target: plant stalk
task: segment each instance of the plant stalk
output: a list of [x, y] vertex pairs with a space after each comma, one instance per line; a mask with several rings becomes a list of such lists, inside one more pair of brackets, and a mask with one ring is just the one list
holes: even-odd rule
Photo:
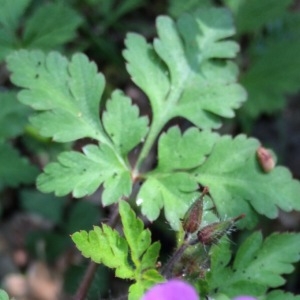
[[172, 273], [175, 263], [178, 262], [189, 245], [189, 244], [185, 242], [178, 248], [167, 263], [164, 267], [162, 271], [162, 275], [167, 279], [169, 279], [172, 277]]

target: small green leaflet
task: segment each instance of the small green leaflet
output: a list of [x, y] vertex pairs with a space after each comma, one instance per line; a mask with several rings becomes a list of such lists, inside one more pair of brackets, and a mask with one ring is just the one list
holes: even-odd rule
[[111, 98], [106, 105], [106, 110], [103, 114], [102, 120], [105, 129], [107, 133], [112, 140], [119, 151], [124, 157], [138, 144], [142, 142], [148, 130], [148, 117], [139, 117], [139, 110], [137, 106], [131, 105], [131, 101], [129, 97], [124, 96], [121, 91], [114, 91]]
[[37, 182], [38, 188], [43, 192], [54, 192], [58, 196], [62, 196], [67, 194], [73, 192], [74, 197], [82, 197], [86, 195], [94, 193], [99, 186], [104, 183], [104, 191], [102, 197], [102, 201], [104, 205], [108, 205], [117, 201], [122, 196], [129, 196], [131, 189], [131, 180], [130, 171], [126, 165], [119, 158], [111, 148], [106, 145], [97, 146], [95, 145], [88, 145], [83, 148], [83, 154], [76, 151], [64, 152], [58, 156], [58, 162], [49, 163], [45, 168], [43, 173], [38, 177]]
[[259, 296], [265, 293], [269, 287], [273, 288], [278, 287], [284, 284], [285, 280], [281, 274], [287, 274], [293, 271], [292, 263], [299, 261], [300, 257], [299, 253], [300, 243], [300, 234], [296, 233], [275, 233], [263, 240], [261, 232], [255, 232], [249, 236], [239, 248], [232, 265], [228, 266], [228, 264], [231, 259], [231, 254], [229, 249], [230, 243], [225, 241], [215, 246], [212, 252], [212, 258], [211, 273], [209, 273], [208, 282], [211, 291], [216, 290], [231, 297], [243, 294]]
[[127, 69], [133, 80], [146, 94], [150, 101], [153, 113], [152, 127], [154, 132], [159, 132], [163, 125], [173, 118], [179, 116], [186, 118], [200, 128], [215, 128], [221, 125], [220, 116], [230, 118], [234, 116], [234, 109], [238, 109], [246, 98], [246, 94], [243, 88], [236, 83], [237, 77], [237, 66], [228, 60], [235, 57], [239, 48], [236, 42], [226, 40], [234, 34], [234, 29], [229, 12], [223, 9], [208, 8], [198, 10], [191, 14], [183, 14], [176, 23], [166, 16], [158, 17], [156, 25], [158, 34], [158, 38], [154, 40], [153, 45], [147, 43], [144, 38], [136, 34], [130, 34], [126, 37], [124, 56], [127, 61]]
[[58, 46], [68, 42], [74, 38], [76, 34], [75, 30], [79, 27], [83, 20], [76, 11], [66, 5], [66, 3], [47, 3], [36, 9], [31, 17], [30, 16], [25, 24], [23, 39], [23, 43], [26, 48], [35, 49], [51, 50]]
[[300, 204], [298, 196], [300, 193], [300, 185], [299, 181], [292, 179], [292, 175], [287, 168], [278, 166], [274, 168], [271, 172], [267, 174], [262, 171], [257, 161], [256, 155], [256, 151], [259, 146], [259, 142], [254, 139], [247, 139], [245, 135], [240, 135], [233, 139], [228, 136], [224, 136], [219, 139], [214, 146], [213, 150], [205, 162], [193, 171], [196, 179], [202, 185], [208, 186], [219, 213], [222, 218], [233, 217], [243, 213], [246, 214], [246, 218], [240, 221], [238, 227], [253, 227], [257, 221], [257, 215], [254, 211], [269, 218], [273, 218], [277, 217], [279, 208], [285, 211], [300, 210]]
[[207, 155], [211, 152], [216, 141], [219, 138], [218, 135], [209, 131], [201, 131], [195, 128], [190, 128], [182, 134], [178, 127], [172, 127], [165, 133], [160, 136], [158, 147], [158, 167], [146, 175], [146, 179], [141, 188], [137, 197], [137, 204], [140, 205], [143, 213], [148, 219], [152, 221], [158, 218], [161, 209], [164, 208], [164, 212], [167, 219], [173, 229], [178, 230], [180, 226], [180, 220], [193, 201], [199, 196], [198, 185], [194, 177], [189, 172], [203, 163]]
[[59, 142], [67, 142], [82, 138], [89, 137], [101, 142], [101, 146], [89, 145], [84, 148], [82, 153], [73, 151], [60, 154], [57, 162], [49, 164], [37, 181], [39, 189], [44, 192], [55, 192], [59, 197], [72, 192], [75, 197], [81, 197], [95, 192], [100, 185], [104, 183], [104, 190], [102, 200], [104, 205], [114, 203], [122, 196], [129, 196], [131, 189], [131, 172], [127, 158], [127, 153], [143, 140], [148, 130], [148, 121], [146, 117], [139, 117], [139, 111], [136, 105], [132, 105], [131, 100], [119, 91], [114, 92], [111, 99], [107, 101], [107, 105], [101, 122], [99, 114], [100, 102], [104, 87], [104, 78], [97, 71], [96, 65], [88, 61], [87, 57], [82, 54], [75, 54], [70, 61], [61, 55], [55, 52], [46, 55], [39, 51], [19, 51], [8, 57], [8, 65], [12, 73], [12, 81], [17, 85], [24, 88], [19, 94], [19, 98], [24, 104], [32, 106], [35, 110], [43, 111], [30, 119], [33, 124], [43, 136], [50, 137]]
[[14, 53], [7, 58], [8, 69], [12, 72], [11, 79], [14, 84], [24, 89], [19, 94], [19, 100], [35, 109], [42, 112], [30, 119], [35, 127], [39, 129], [41, 135], [48, 137], [52, 137], [55, 141], [64, 142], [72, 141], [80, 138], [89, 137], [107, 143], [107, 138], [103, 130], [99, 117], [99, 104], [104, 88], [104, 77], [97, 72], [97, 68], [95, 64], [88, 61], [88, 58], [82, 54], [77, 54], [73, 56], [70, 62], [59, 53], [53, 52], [47, 55], [47, 56], [40, 51], [34, 51], [30, 52], [23, 50]]
[[104, 224], [100, 227], [95, 226], [93, 231], [88, 232], [84, 231], [76, 232], [71, 236], [78, 249], [82, 252], [83, 256], [87, 257], [98, 263], [102, 263], [110, 268], [116, 268], [116, 276], [121, 278], [135, 280], [135, 284], [130, 287], [129, 299], [138, 300], [149, 287], [156, 283], [163, 281], [163, 277], [158, 272], [155, 267], [161, 245], [157, 242], [151, 244], [151, 234], [149, 230], [144, 228], [142, 221], [136, 217], [135, 213], [131, 209], [128, 203], [120, 200], [119, 207], [125, 237], [121, 237], [119, 233], [108, 226]]

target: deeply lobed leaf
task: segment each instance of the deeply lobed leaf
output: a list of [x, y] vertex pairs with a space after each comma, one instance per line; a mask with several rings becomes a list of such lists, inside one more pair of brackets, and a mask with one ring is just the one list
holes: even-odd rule
[[227, 266], [230, 260], [229, 242], [215, 246], [223, 249], [214, 249], [212, 259], [212, 272], [209, 277], [210, 290], [216, 289], [232, 297], [243, 294], [259, 296], [265, 293], [269, 287], [280, 287], [285, 281], [281, 274], [291, 273], [294, 270], [292, 264], [300, 260], [299, 249], [300, 243], [299, 234], [295, 233], [274, 233], [263, 241], [261, 232], [255, 232], [248, 237], [240, 247], [237, 253], [232, 266]]
[[101, 228], [95, 226], [93, 230], [88, 233], [84, 231], [77, 232], [72, 235], [72, 238], [75, 243], [77, 248], [81, 251], [82, 255], [93, 260], [98, 263], [102, 263], [111, 268], [116, 268], [116, 276], [123, 278], [133, 278], [133, 270], [129, 264], [127, 259], [128, 253], [128, 247], [127, 243], [125, 239], [121, 237], [117, 231], [113, 230], [107, 225], [103, 224]]
[[137, 282], [131, 286], [129, 291], [130, 299], [140, 299], [144, 292], [153, 284], [163, 281], [163, 277], [159, 274], [155, 267], [161, 245], [157, 242], [151, 245], [151, 234], [149, 230], [145, 230], [142, 220], [138, 219], [128, 203], [124, 201], [120, 201], [119, 206], [122, 224], [125, 238], [121, 237], [119, 233], [108, 226], [104, 224], [102, 228], [96, 227], [88, 233], [84, 231], [77, 232], [72, 235], [72, 238], [78, 248], [84, 256], [89, 258], [98, 263], [103, 262], [106, 266], [116, 269], [116, 277], [132, 279]]
[[223, 41], [234, 34], [234, 30], [229, 13], [222, 9], [210, 8], [196, 11], [192, 14], [184, 14], [175, 24], [169, 17], [158, 17], [157, 22], [157, 29], [159, 38], [154, 40], [153, 46], [149, 44], [140, 36], [131, 34], [127, 36], [125, 43], [127, 48], [124, 52], [124, 56], [127, 61], [127, 68], [134, 81], [147, 95], [150, 101], [153, 113], [153, 121], [152, 126], [160, 128], [171, 119], [177, 116], [186, 118], [201, 128], [215, 128], [220, 126], [220, 117], [234, 117], [233, 109], [238, 108], [245, 99], [245, 93], [241, 86], [235, 83], [237, 78], [237, 67], [227, 59], [233, 58], [238, 50], [237, 44], [231, 41]]
[[104, 87], [104, 79], [102, 75], [97, 72], [97, 68], [95, 64], [88, 61], [88, 58], [82, 54], [77, 54], [73, 56], [70, 62], [60, 54], [53, 52], [47, 55], [39, 51], [34, 51], [30, 52], [22, 50], [11, 54], [7, 60], [9, 70], [12, 72], [11, 79], [14, 84], [25, 89], [19, 93], [19, 100], [37, 110], [44, 111], [31, 119], [32, 123], [38, 128], [41, 134], [47, 137], [51, 137], [56, 141], [65, 142], [74, 140], [85, 137], [89, 137], [107, 143], [107, 139], [99, 119], [99, 103]]
[[220, 216], [224, 218], [230, 216], [234, 217], [242, 213], [246, 213], [246, 218], [239, 222], [239, 226], [253, 227], [257, 223], [256, 215], [253, 210], [270, 218], [275, 218], [278, 214], [278, 208], [288, 212], [294, 209], [300, 210], [300, 203], [297, 195], [300, 193], [300, 185], [299, 181], [292, 179], [291, 173], [285, 167], [275, 167], [271, 172], [267, 174], [263, 172], [257, 161], [256, 155], [256, 151], [259, 146], [259, 142], [254, 139], [248, 139], [243, 135], [239, 135], [235, 139], [225, 136], [219, 139], [216, 143], [211, 154], [203, 164], [194, 170], [195, 177], [200, 184], [208, 186]]
[[158, 165], [156, 169], [147, 175], [146, 180], [143, 184], [137, 197], [137, 204], [141, 205], [142, 211], [150, 220], [155, 220], [159, 215], [161, 209], [164, 208], [164, 212], [167, 220], [174, 229], [178, 230], [180, 226], [180, 220], [193, 201], [198, 197], [199, 193], [197, 192], [198, 186], [194, 178], [189, 173], [190, 171], [203, 163], [206, 157], [212, 150], [214, 145], [218, 138], [218, 135], [209, 131], [200, 131], [195, 128], [190, 128], [182, 134], [178, 127], [173, 127], [161, 135], [158, 144]]
[[95, 145], [88, 145], [83, 148], [84, 154], [74, 151], [61, 153], [58, 157], [58, 162], [48, 164], [44, 170], [44, 173], [39, 176], [37, 182], [39, 189], [44, 192], [54, 192], [58, 197], [73, 192], [74, 197], [82, 197], [86, 195], [91, 194], [96, 191], [99, 186], [104, 183], [105, 190], [102, 196], [102, 203], [106, 205], [116, 202], [122, 196], [128, 196], [131, 191], [131, 176], [127, 166], [122, 162], [111, 148], [105, 145], [99, 147]]

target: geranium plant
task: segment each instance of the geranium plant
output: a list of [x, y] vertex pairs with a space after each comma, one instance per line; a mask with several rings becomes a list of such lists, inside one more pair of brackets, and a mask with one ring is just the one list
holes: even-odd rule
[[[79, 231], [72, 234], [72, 239], [84, 257], [115, 270], [115, 276], [132, 282], [128, 292], [128, 299], [140, 299], [154, 285], [175, 277], [191, 282], [200, 296], [215, 299], [229, 299], [243, 294], [266, 299], [297, 299], [297, 297], [276, 289], [284, 284], [283, 274], [291, 273], [295, 262], [299, 261], [300, 237], [299, 233], [274, 233], [265, 238], [260, 231], [251, 232], [235, 252], [227, 236], [236, 228], [253, 230], [260, 216], [276, 219], [279, 209], [287, 212], [300, 209], [300, 185], [285, 167], [277, 166], [265, 169], [264, 162], [259, 141], [242, 134], [235, 136], [221, 135], [217, 130], [226, 118], [232, 118], [247, 99], [247, 91], [238, 82], [239, 70], [234, 60], [240, 47], [232, 38], [235, 33], [232, 16], [227, 9], [210, 7], [183, 14], [175, 21], [167, 16], [159, 16], [156, 21], [157, 37], [150, 43], [140, 34], [128, 33], [123, 54], [131, 80], [147, 95], [151, 108], [151, 116], [141, 116], [138, 108], [124, 92], [115, 89], [108, 99], [104, 99], [105, 80], [96, 65], [80, 52], [68, 58], [57, 52], [19, 50], [8, 56], [7, 63], [13, 85], [21, 88], [18, 97], [21, 102], [36, 111], [29, 119], [40, 135], [61, 143], [73, 142], [86, 138], [91, 141], [78, 150], [62, 152], [55, 161], [47, 164], [37, 179], [38, 190], [61, 196], [71, 193], [76, 199], [95, 193], [102, 185], [103, 191], [99, 202], [104, 206], [117, 205], [122, 226], [121, 232], [113, 228], [113, 223], [97, 225], [90, 231]], [[151, 231], [145, 228], [142, 220], [156, 221], [162, 211], [170, 227], [178, 233], [177, 247], [172, 257], [159, 268], [160, 241], [151, 242]], [[176, 118], [180, 118], [182, 126], [168, 126]], [[276, 159], [267, 155], [268, 160]]]

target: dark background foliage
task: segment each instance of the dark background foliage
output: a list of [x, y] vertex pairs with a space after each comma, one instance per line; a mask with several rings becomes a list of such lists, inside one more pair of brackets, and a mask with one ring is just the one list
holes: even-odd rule
[[[155, 36], [155, 19], [158, 15], [167, 14], [175, 18], [183, 12], [194, 9], [199, 6], [226, 5], [232, 10], [237, 29], [236, 39], [242, 47], [237, 60], [241, 71], [240, 80], [248, 92], [249, 100], [237, 113], [237, 118], [227, 122], [219, 131], [235, 135], [244, 132], [259, 139], [265, 147], [272, 148], [277, 155], [277, 162], [289, 167], [294, 177], [300, 179], [300, 72], [300, 1], [241, 1], [226, 0], [222, 1], [204, 0], [174, 1], [124, 0], [79, 0], [57, 1], [26, 0], [18, 1], [0, 0], [1, 7], [6, 7], [6, 15], [0, 16], [0, 215], [0, 278], [2, 286], [17, 297], [29, 289], [31, 294], [25, 299], [55, 299], [57, 290], [64, 300], [74, 294], [83, 275], [88, 262], [82, 258], [68, 235], [80, 229], [90, 229], [94, 225], [107, 220], [110, 210], [101, 206], [101, 190], [89, 197], [78, 200], [71, 197], [57, 198], [50, 194], [42, 194], [35, 187], [35, 178], [45, 165], [64, 149], [78, 149], [88, 141], [81, 140], [74, 144], [59, 144], [38, 135], [28, 122], [31, 111], [17, 101], [15, 88], [11, 85], [4, 59], [13, 51], [22, 48], [48, 51], [57, 50], [68, 56], [76, 52], [83, 52], [98, 65], [99, 70], [105, 75], [107, 84], [105, 92], [108, 96], [115, 87], [123, 89], [140, 107], [142, 114], [149, 114], [149, 105], [141, 91], [132, 83], [126, 71], [122, 53], [126, 33], [130, 31], [138, 32], [151, 41]], [[117, 291], [126, 290], [126, 283], [116, 280], [109, 270], [99, 267], [89, 292], [89, 299], [115, 296]], [[277, 220], [262, 219], [258, 227], [266, 233], [277, 231], [300, 231], [300, 214], [296, 212], [289, 214], [281, 212]], [[161, 219], [154, 225], [150, 225], [154, 238], [162, 241], [162, 260], [166, 259], [174, 244], [174, 233], [165, 228], [165, 221]], [[300, 265], [288, 279], [285, 289], [299, 294]], [[171, 122], [184, 126], [190, 125], [177, 118]], [[232, 237], [238, 242], [243, 237], [237, 234]]]

